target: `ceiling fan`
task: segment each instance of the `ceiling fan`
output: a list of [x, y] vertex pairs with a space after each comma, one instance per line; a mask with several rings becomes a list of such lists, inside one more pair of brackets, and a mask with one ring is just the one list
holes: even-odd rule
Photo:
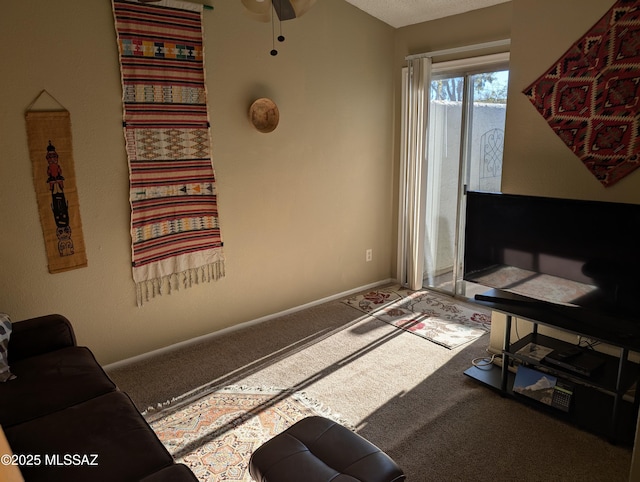
[[[252, 19], [262, 22], [272, 22], [272, 29], [274, 37], [275, 35], [275, 20], [272, 11], [275, 11], [280, 23], [280, 35], [276, 36], [279, 42], [283, 42], [285, 38], [282, 34], [282, 29], [281, 22], [284, 21], [298, 18], [305, 13], [315, 4], [316, 0], [241, 0], [245, 9], [245, 13]], [[278, 54], [274, 40], [271, 52], [272, 57]]]
[[267, 22], [271, 20], [271, 13], [273, 7], [280, 21], [290, 20], [301, 16], [305, 13], [315, 4], [316, 0], [241, 0], [244, 7], [248, 15], [258, 21]]
[[[275, 31], [275, 20], [272, 11], [276, 12], [279, 22], [298, 18], [305, 14], [316, 2], [316, 0], [241, 0], [247, 15], [254, 20], [262, 22], [272, 22], [274, 33]], [[286, 39], [282, 34], [282, 28], [280, 28], [280, 34], [277, 38], [278, 42], [282, 42]], [[275, 48], [275, 40], [273, 47], [270, 53], [273, 57], [279, 53]], [[161, 0], [137, 0], [142, 3], [153, 3]]]

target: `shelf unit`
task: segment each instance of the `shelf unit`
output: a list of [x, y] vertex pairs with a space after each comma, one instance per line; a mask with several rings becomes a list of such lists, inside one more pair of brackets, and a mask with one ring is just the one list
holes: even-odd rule
[[[640, 365], [629, 360], [629, 351], [640, 352], [640, 335], [639, 328], [619, 320], [609, 320], [598, 315], [531, 299], [497, 290], [493, 290], [476, 297], [476, 302], [506, 315], [506, 323], [502, 351], [502, 367], [492, 365], [487, 368], [472, 367], [465, 371], [466, 375], [506, 395], [539, 408], [580, 427], [607, 438], [613, 443], [633, 444], [640, 397], [635, 394], [635, 387], [640, 380]], [[603, 363], [591, 376], [582, 375], [551, 364], [521, 356], [516, 352], [531, 342], [562, 352], [577, 345], [537, 333], [539, 325], [549, 326], [607, 344], [620, 349], [618, 357], [590, 350], [589, 353], [600, 358]], [[513, 389], [515, 374], [510, 370], [521, 364], [526, 365], [572, 383], [575, 387], [569, 412], [564, 412], [515, 393]], [[511, 344], [511, 327], [514, 317], [532, 322], [533, 332]]]

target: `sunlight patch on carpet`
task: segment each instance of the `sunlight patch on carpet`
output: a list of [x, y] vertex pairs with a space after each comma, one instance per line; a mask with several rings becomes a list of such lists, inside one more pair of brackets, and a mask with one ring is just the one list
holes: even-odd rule
[[222, 388], [199, 399], [158, 413], [148, 414], [148, 421], [159, 438], [177, 462], [187, 464], [200, 481], [221, 480], [233, 482], [251, 482], [248, 465], [251, 454], [265, 442], [305, 417], [319, 415], [332, 419], [344, 425], [348, 425], [329, 409], [321, 404], [307, 397], [305, 393], [279, 389], [230, 386]]
[[397, 286], [393, 286], [346, 298], [343, 302], [377, 319], [422, 337], [430, 341], [450, 349], [472, 342], [490, 331], [491, 315], [488, 311], [460, 303], [448, 297], [424, 290], [413, 291]]

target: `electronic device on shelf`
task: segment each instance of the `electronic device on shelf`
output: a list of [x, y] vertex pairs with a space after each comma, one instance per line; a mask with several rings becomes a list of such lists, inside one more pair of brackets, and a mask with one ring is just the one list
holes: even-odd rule
[[545, 363], [556, 366], [573, 373], [587, 377], [591, 377], [598, 369], [604, 365], [604, 359], [594, 353], [591, 353], [587, 350], [577, 347], [567, 350], [556, 350], [545, 356], [544, 361]]

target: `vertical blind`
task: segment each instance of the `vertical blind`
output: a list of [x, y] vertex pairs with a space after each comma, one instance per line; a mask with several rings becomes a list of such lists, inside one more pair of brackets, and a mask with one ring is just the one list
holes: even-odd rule
[[403, 102], [402, 141], [401, 149], [399, 233], [398, 260], [398, 275], [401, 283], [414, 290], [421, 289], [424, 258], [424, 250], [419, 244], [423, 239], [425, 221], [424, 210], [424, 192], [427, 144], [426, 130], [428, 123], [428, 114], [431, 59], [427, 57], [409, 58], [405, 78], [405, 98]]

